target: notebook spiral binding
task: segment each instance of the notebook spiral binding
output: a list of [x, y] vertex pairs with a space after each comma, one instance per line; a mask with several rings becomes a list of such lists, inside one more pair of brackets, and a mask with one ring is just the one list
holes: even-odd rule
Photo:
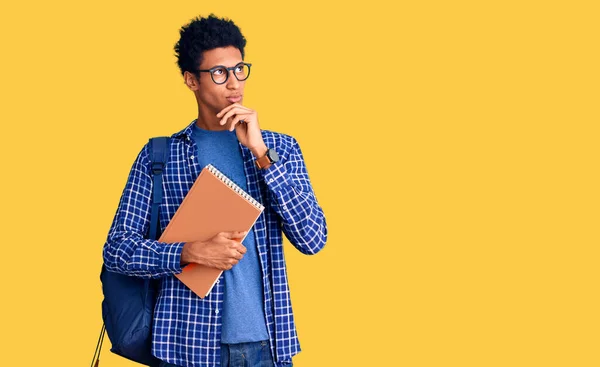
[[210, 164], [209, 163], [206, 167], [209, 171], [231, 188], [237, 193], [261, 211], [264, 210], [264, 206], [256, 200], [241, 188], [225, 175], [218, 170], [217, 168]]

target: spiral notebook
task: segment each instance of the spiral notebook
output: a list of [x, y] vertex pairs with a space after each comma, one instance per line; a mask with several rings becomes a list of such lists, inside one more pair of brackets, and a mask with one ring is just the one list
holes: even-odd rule
[[[210, 164], [204, 167], [159, 239], [159, 241], [168, 243], [179, 242], [201, 241], [206, 240], [223, 231], [250, 231], [257, 219], [264, 209], [263, 205], [258, 202], [226, 176]], [[174, 275], [201, 298], [207, 297], [221, 275], [222, 270], [193, 263], [185, 266], [180, 274]]]

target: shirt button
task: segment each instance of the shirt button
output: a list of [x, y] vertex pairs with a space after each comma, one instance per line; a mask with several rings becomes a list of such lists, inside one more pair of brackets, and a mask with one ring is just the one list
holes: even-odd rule
[[268, 182], [271, 183], [274, 181], [272, 178], [271, 179], [270, 178]]
[[190, 159], [194, 159], [194, 156], [190, 156]]
[[215, 314], [219, 314], [219, 310], [215, 310]]

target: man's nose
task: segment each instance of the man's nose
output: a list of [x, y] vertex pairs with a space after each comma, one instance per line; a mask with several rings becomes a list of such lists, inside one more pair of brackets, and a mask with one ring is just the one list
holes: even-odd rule
[[234, 89], [238, 88], [240, 83], [236, 77], [233, 70], [229, 70], [226, 72], [231, 73], [228, 75], [227, 86], [228, 88], [232, 88]]

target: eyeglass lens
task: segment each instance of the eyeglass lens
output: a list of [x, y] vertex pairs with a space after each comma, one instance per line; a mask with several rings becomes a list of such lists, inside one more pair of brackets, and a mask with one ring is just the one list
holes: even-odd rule
[[[220, 67], [212, 71], [211, 75], [215, 83], [223, 83], [227, 80], [229, 71], [225, 67]], [[249, 73], [249, 69], [248, 65], [241, 64], [236, 66], [233, 72], [235, 76], [239, 81], [243, 81], [248, 77]]]

